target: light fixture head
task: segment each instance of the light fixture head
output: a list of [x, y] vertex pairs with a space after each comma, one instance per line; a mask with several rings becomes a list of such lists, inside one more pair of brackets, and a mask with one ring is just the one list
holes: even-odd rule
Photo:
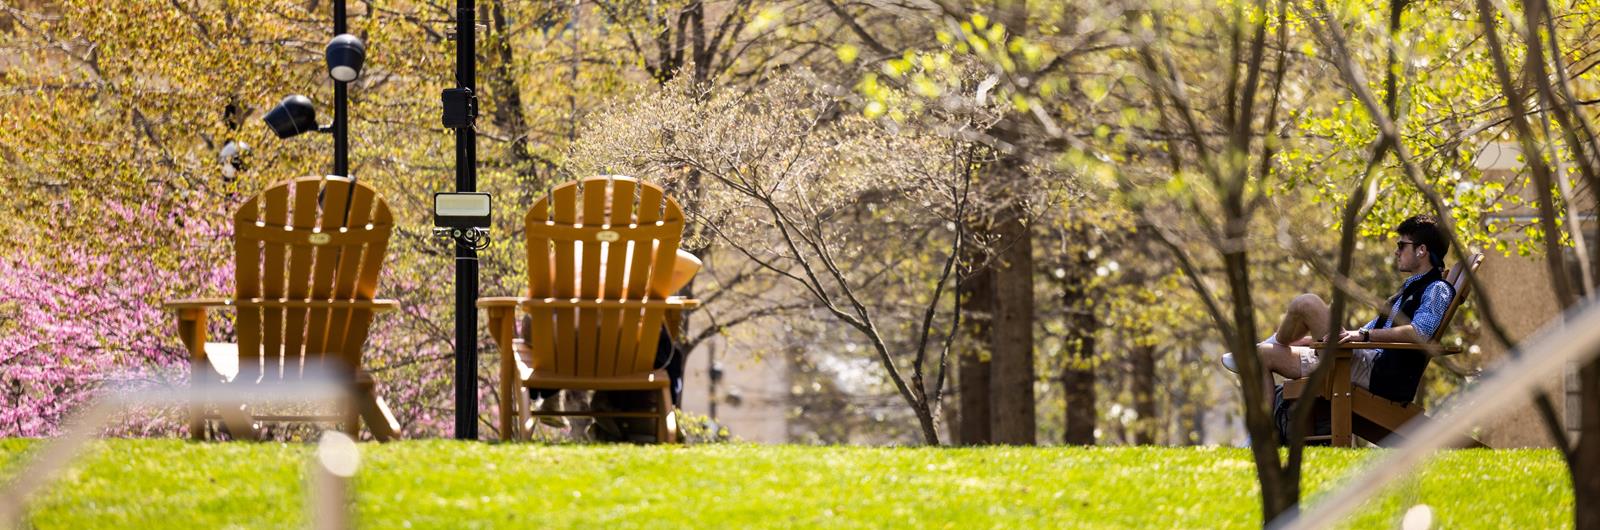
[[364, 60], [365, 50], [365, 45], [359, 38], [350, 34], [341, 34], [332, 39], [326, 47], [326, 61], [330, 77], [340, 82], [350, 82], [355, 80], [360, 74]]
[[295, 94], [285, 98], [262, 118], [279, 138], [289, 138], [303, 133], [317, 130], [315, 109], [310, 99], [302, 95]]

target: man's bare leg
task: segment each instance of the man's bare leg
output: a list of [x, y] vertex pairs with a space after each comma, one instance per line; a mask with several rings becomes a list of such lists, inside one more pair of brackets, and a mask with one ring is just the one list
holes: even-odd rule
[[1328, 328], [1329, 308], [1318, 296], [1309, 293], [1300, 295], [1291, 300], [1272, 338], [1257, 345], [1257, 354], [1262, 363], [1262, 383], [1266, 396], [1272, 395], [1274, 383], [1272, 373], [1291, 378], [1303, 377], [1299, 355], [1288, 346], [1309, 335], [1315, 338], [1326, 337]]
[[1328, 335], [1329, 306], [1315, 294], [1306, 293], [1298, 296], [1291, 300], [1276, 330], [1275, 336], [1279, 344], [1291, 344], [1305, 336], [1321, 339]]
[[1263, 342], [1257, 345], [1258, 358], [1262, 361], [1262, 377], [1263, 395], [1269, 397], [1273, 395], [1274, 381], [1272, 374], [1276, 373], [1285, 377], [1292, 378], [1302, 377], [1299, 355], [1293, 351], [1291, 347], [1286, 345], [1272, 342]]

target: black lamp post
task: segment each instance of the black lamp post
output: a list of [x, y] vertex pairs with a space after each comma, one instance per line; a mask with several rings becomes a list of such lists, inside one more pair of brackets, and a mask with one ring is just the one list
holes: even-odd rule
[[[474, 241], [457, 237], [455, 252], [455, 438], [474, 441], [478, 436], [477, 355], [477, 328], [478, 260]], [[476, 191], [475, 70], [475, 8], [473, 0], [456, 0], [456, 88], [446, 90], [442, 93], [444, 126], [454, 129], [456, 142], [456, 193], [471, 193]], [[509, 433], [501, 433], [502, 439], [508, 439]]]
[[365, 46], [360, 39], [347, 33], [345, 0], [334, 0], [333, 5], [334, 37], [327, 46], [326, 57], [329, 76], [334, 80], [334, 116], [332, 125], [322, 126], [317, 125], [315, 108], [310, 99], [302, 95], [292, 95], [285, 98], [262, 118], [279, 138], [285, 139], [312, 131], [332, 133], [334, 142], [334, 158], [332, 175], [349, 177], [348, 156], [348, 83], [358, 78], [364, 62]]

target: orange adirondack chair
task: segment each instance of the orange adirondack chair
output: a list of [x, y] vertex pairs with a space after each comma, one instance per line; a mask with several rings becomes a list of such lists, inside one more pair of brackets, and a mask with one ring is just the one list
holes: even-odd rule
[[[234, 437], [254, 439], [256, 421], [338, 421], [353, 438], [359, 433], [359, 419], [365, 419], [376, 440], [391, 440], [399, 426], [382, 400], [373, 394], [374, 380], [362, 369], [361, 353], [374, 312], [398, 309], [396, 301], [373, 299], [393, 222], [388, 205], [371, 187], [339, 176], [298, 178], [275, 184], [245, 203], [235, 214], [236, 287], [234, 297], [175, 300], [164, 305], [177, 312], [180, 335], [191, 356], [191, 377], [196, 386], [219, 384], [237, 389], [301, 379], [318, 372], [347, 378], [352, 398], [337, 415], [255, 415], [236, 404], [197, 403], [191, 407], [191, 436], [198, 440], [206, 436], [207, 420], [220, 418]], [[207, 310], [224, 307], [236, 309], [237, 344], [207, 343]]]
[[[1357, 435], [1374, 443], [1382, 443], [1408, 422], [1426, 413], [1422, 405], [1414, 402], [1398, 403], [1376, 395], [1352, 383], [1352, 349], [1398, 349], [1424, 351], [1432, 358], [1461, 353], [1461, 347], [1439, 345], [1439, 341], [1451, 323], [1460, 305], [1470, 294], [1471, 285], [1464, 271], [1469, 268], [1475, 273], [1483, 258], [1482, 254], [1474, 254], [1448, 271], [1444, 278], [1455, 287], [1456, 293], [1430, 340], [1424, 343], [1349, 342], [1344, 344], [1312, 343], [1313, 348], [1325, 351], [1335, 364], [1324, 379], [1318, 381], [1307, 377], [1284, 382], [1284, 399], [1297, 399], [1309, 393], [1329, 401], [1331, 413], [1331, 435], [1307, 436], [1307, 441], [1327, 440], [1334, 446], [1353, 446]], [[1476, 440], [1466, 439], [1460, 445], [1483, 447]]]
[[[549, 197], [539, 199], [525, 215], [529, 294], [525, 297], [485, 297], [477, 305], [487, 310], [491, 335], [501, 353], [499, 427], [503, 437], [527, 438], [530, 416], [656, 417], [658, 441], [673, 442], [674, 432], [668, 375], [653, 366], [657, 340], [667, 313], [697, 307], [700, 301], [668, 294], [684, 222], [680, 206], [657, 186], [627, 176], [589, 178], [556, 186]], [[594, 411], [533, 411], [523, 389], [639, 390], [660, 392], [660, 405], [652, 412]], [[531, 316], [531, 341], [526, 344], [516, 338], [516, 310], [520, 308]]]

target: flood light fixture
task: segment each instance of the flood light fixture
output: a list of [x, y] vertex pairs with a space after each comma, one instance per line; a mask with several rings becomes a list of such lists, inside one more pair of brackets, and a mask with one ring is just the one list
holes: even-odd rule
[[360, 75], [364, 60], [365, 44], [356, 36], [347, 33], [338, 35], [330, 41], [326, 48], [325, 56], [330, 77], [340, 82], [352, 82]]
[[315, 109], [310, 99], [302, 95], [295, 94], [285, 98], [262, 118], [280, 139], [285, 139], [304, 133], [318, 130]]

